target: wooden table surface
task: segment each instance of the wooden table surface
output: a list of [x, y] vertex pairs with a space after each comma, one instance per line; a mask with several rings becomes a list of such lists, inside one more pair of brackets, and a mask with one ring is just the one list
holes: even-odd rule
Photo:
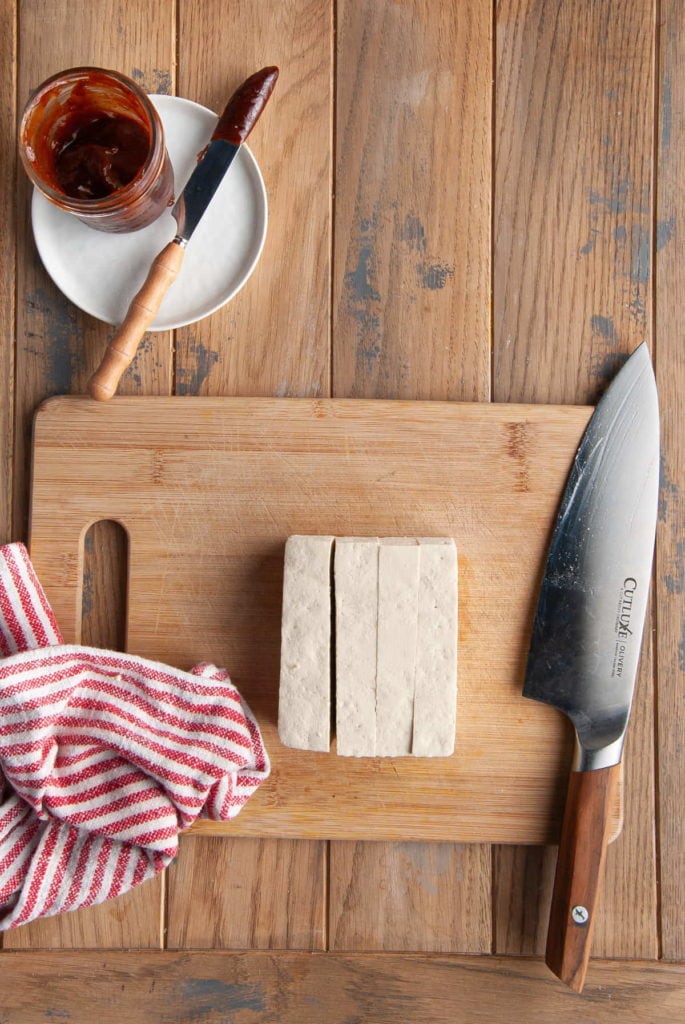
[[[165, 876], [103, 906], [39, 922], [3, 936], [0, 1021], [209, 1022], [561, 1021], [673, 1021], [685, 1014], [685, 785], [684, 448], [683, 437], [685, 235], [680, 229], [685, 192], [685, 5], [677, 0], [278, 0], [4, 0], [0, 6], [0, 183], [4, 226], [0, 257], [0, 541], [26, 539], [31, 418], [40, 400], [58, 393], [82, 393], [112, 331], [74, 308], [51, 283], [36, 255], [29, 219], [29, 186], [15, 159], [16, 119], [32, 88], [52, 72], [81, 63], [117, 68], [152, 92], [177, 93], [218, 111], [239, 81], [266, 63], [281, 66], [277, 93], [251, 141], [270, 194], [267, 246], [254, 276], [227, 308], [178, 332], [148, 335], [121, 388], [127, 394], [374, 397], [551, 403], [593, 403], [629, 351], [647, 339], [655, 362], [662, 405], [663, 471], [654, 591], [625, 763], [625, 832], [610, 850], [604, 897], [585, 994], [575, 997], [552, 978], [541, 962], [556, 850], [447, 844], [326, 842], [185, 837], [177, 861]], [[83, 629], [89, 642], [122, 643], [121, 539], [114, 527], [100, 524], [91, 533]]]

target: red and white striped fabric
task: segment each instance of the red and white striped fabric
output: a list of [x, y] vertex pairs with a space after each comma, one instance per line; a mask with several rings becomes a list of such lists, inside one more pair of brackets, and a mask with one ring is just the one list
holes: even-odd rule
[[0, 547], [0, 768], [3, 774], [0, 804], [0, 930], [107, 900], [160, 873], [177, 854], [179, 832], [200, 816], [224, 821], [233, 817], [269, 773], [270, 765], [257, 724], [225, 671], [201, 664], [189, 673], [138, 657], [62, 643], [56, 621], [22, 544]]

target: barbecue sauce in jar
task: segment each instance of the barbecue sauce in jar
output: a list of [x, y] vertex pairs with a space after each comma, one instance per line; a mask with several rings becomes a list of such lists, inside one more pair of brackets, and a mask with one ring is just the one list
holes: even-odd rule
[[149, 98], [135, 83], [116, 72], [95, 68], [75, 68], [54, 76], [37, 89], [23, 115], [20, 132], [20, 149], [22, 160], [30, 178], [47, 199], [97, 229], [112, 232], [133, 231], [148, 225], [173, 201], [173, 174], [164, 143], [161, 121]]
[[74, 119], [67, 126], [65, 143], [55, 145], [54, 167], [56, 180], [61, 191], [72, 198], [101, 199], [126, 186], [134, 179], [144, 164], [150, 145], [149, 136], [143, 127], [133, 120], [121, 115], [103, 115], [96, 111]]

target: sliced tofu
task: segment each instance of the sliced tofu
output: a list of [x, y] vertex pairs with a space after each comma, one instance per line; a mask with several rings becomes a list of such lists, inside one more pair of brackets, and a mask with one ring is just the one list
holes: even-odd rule
[[322, 751], [330, 750], [331, 632], [331, 559], [333, 536], [291, 536], [286, 543], [284, 572], [278, 726], [280, 741], [289, 747]]
[[458, 614], [458, 573], [456, 544], [450, 539], [419, 539], [420, 560], [417, 653], [415, 676], [412, 753], [417, 756], [448, 756], [454, 753], [456, 722]]
[[414, 707], [415, 673], [417, 653], [417, 642], [420, 548], [416, 539], [400, 538], [384, 538], [379, 541], [378, 594], [378, 644], [376, 674], [376, 754], [382, 757], [412, 754]]
[[337, 538], [335, 548], [334, 565], [336, 632], [336, 720], [337, 754], [349, 756], [374, 756], [376, 752], [376, 682], [378, 603], [378, 541], [374, 538]]
[[[450, 756], [455, 746], [457, 679], [457, 551], [453, 540], [442, 538], [347, 538], [336, 539], [334, 563], [336, 633], [336, 718], [338, 754], [345, 756]], [[279, 711], [279, 735], [283, 743], [294, 748], [324, 751], [330, 750], [331, 678], [331, 557], [334, 538], [327, 536], [296, 536], [288, 539], [285, 554]]]

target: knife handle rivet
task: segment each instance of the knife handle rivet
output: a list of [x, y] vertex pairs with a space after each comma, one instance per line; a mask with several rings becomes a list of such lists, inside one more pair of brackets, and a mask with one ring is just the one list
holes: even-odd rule
[[572, 908], [571, 913], [572, 920], [577, 924], [582, 925], [586, 924], [589, 919], [589, 913], [586, 907], [581, 905], [577, 905]]

